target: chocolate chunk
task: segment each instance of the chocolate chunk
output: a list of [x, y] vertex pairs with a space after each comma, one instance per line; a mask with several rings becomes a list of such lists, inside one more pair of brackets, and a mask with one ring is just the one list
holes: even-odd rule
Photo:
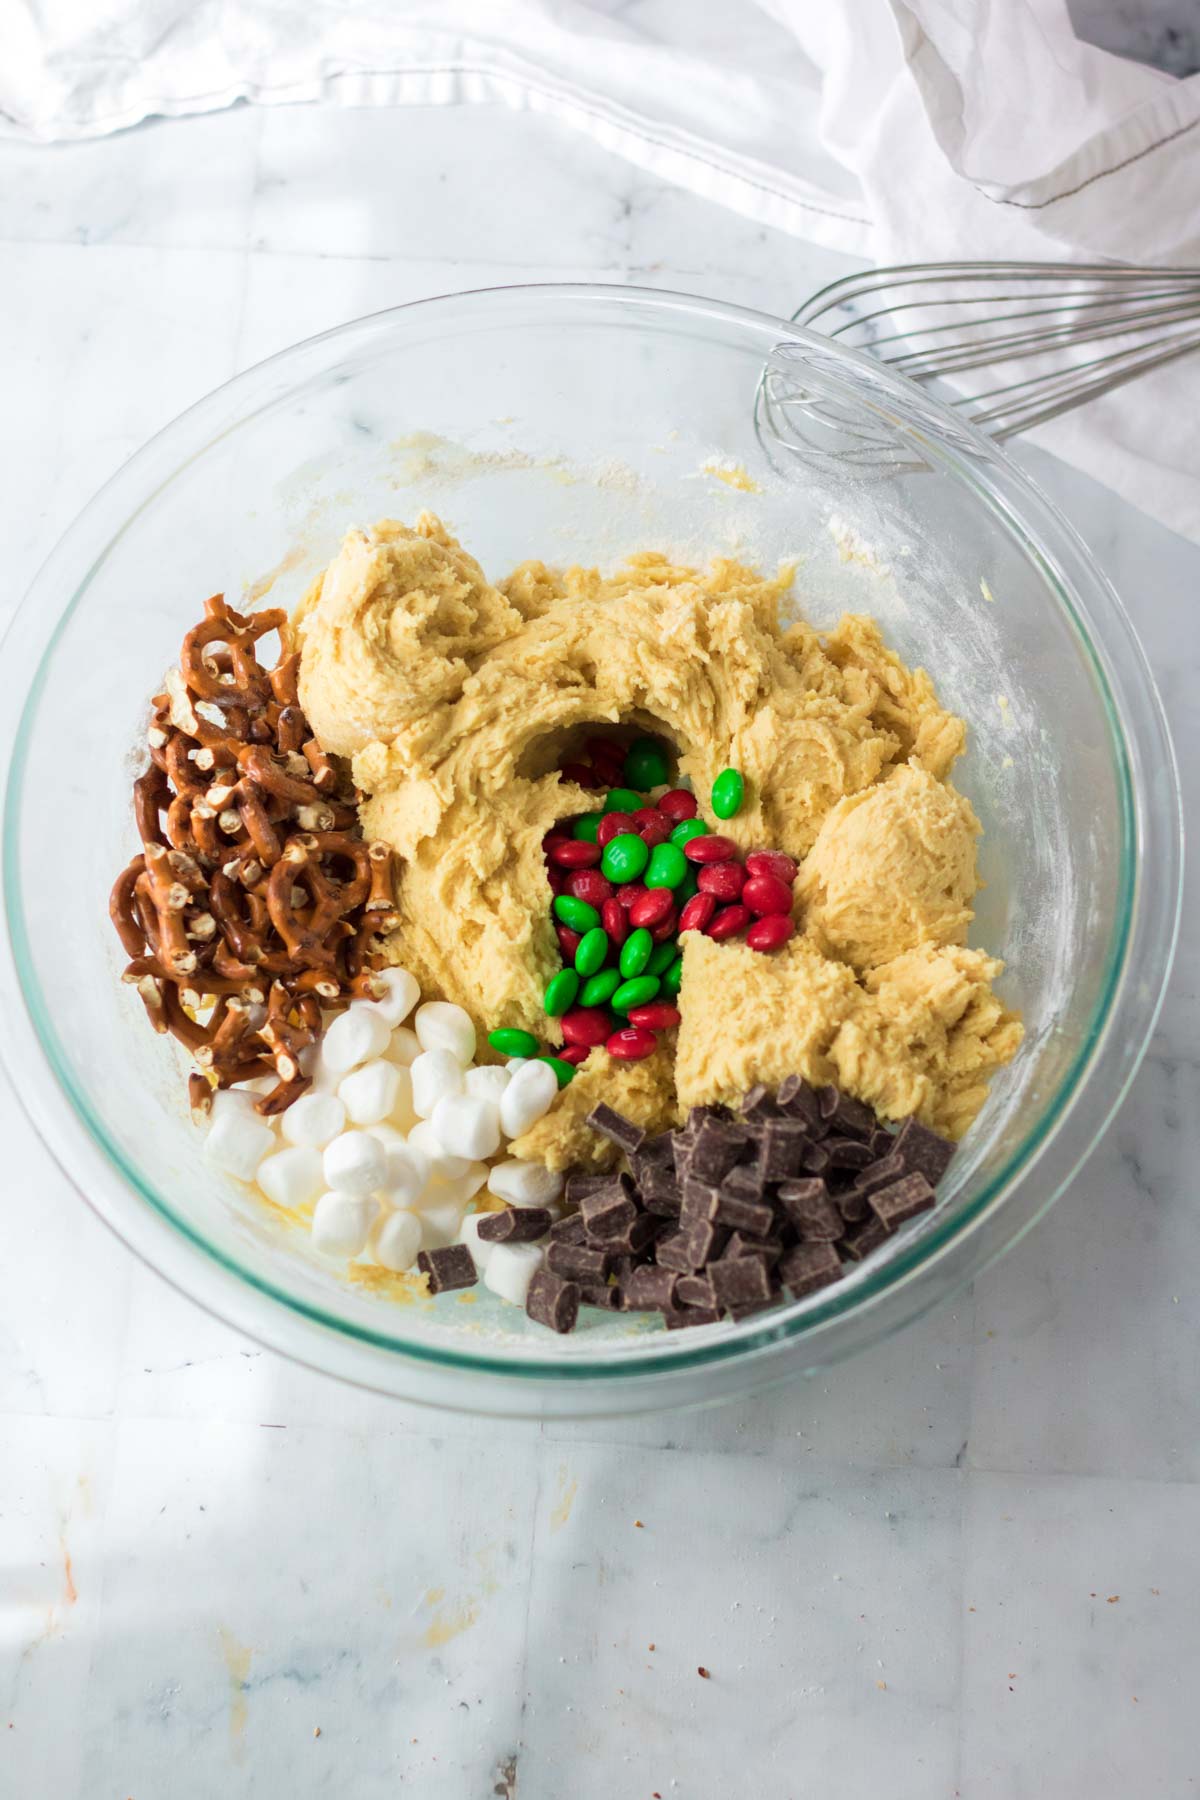
[[831, 1199], [825, 1182], [816, 1176], [780, 1184], [777, 1197], [786, 1215], [803, 1240], [836, 1242], [843, 1234], [844, 1228], [843, 1216]]
[[838, 1211], [848, 1223], [857, 1223], [867, 1218], [871, 1211], [868, 1194], [856, 1185], [840, 1188], [833, 1197]]
[[773, 1309], [775, 1302], [775, 1295], [742, 1304], [732, 1305], [727, 1308], [727, 1317], [734, 1322], [739, 1321], [754, 1314]]
[[643, 1212], [636, 1215], [630, 1223], [615, 1237], [601, 1239], [603, 1247], [616, 1254], [639, 1255], [654, 1243], [666, 1222], [647, 1212]]
[[716, 1225], [709, 1221], [696, 1219], [688, 1223], [685, 1234], [692, 1269], [702, 1269], [708, 1262], [721, 1254], [728, 1240], [728, 1233], [725, 1228]]
[[858, 1174], [854, 1183], [855, 1190], [865, 1197], [878, 1189], [889, 1185], [903, 1176], [906, 1172], [904, 1158], [895, 1151], [871, 1163]]
[[612, 1174], [593, 1173], [577, 1170], [568, 1175], [565, 1190], [565, 1198], [569, 1204], [578, 1205], [581, 1200], [588, 1195], [611, 1184]]
[[478, 1230], [479, 1239], [490, 1242], [518, 1242], [533, 1241], [547, 1234], [552, 1221], [550, 1211], [545, 1208], [507, 1208], [503, 1210], [481, 1215]]
[[786, 1077], [779, 1089], [776, 1098], [778, 1108], [786, 1116], [804, 1123], [811, 1128], [824, 1125], [816, 1092], [801, 1076]]
[[957, 1148], [954, 1143], [940, 1136], [910, 1117], [904, 1122], [894, 1141], [894, 1148], [903, 1158], [908, 1171], [923, 1175], [931, 1186], [936, 1186], [944, 1174]]
[[431, 1295], [452, 1290], [474, 1286], [480, 1277], [470, 1251], [465, 1244], [454, 1244], [447, 1247], [418, 1252], [417, 1263], [419, 1271], [427, 1277]]
[[832, 1244], [824, 1242], [803, 1243], [789, 1252], [780, 1265], [779, 1274], [785, 1287], [797, 1298], [842, 1279], [842, 1268], [837, 1252]]
[[859, 1170], [868, 1167], [874, 1159], [872, 1150], [868, 1144], [858, 1139], [847, 1137], [837, 1137], [830, 1135], [823, 1142], [822, 1147], [829, 1157], [832, 1167]]
[[776, 1107], [774, 1099], [765, 1085], [760, 1083], [754, 1085], [743, 1098], [740, 1110], [744, 1119], [753, 1120], [763, 1120], [776, 1116]]
[[676, 1285], [679, 1278], [672, 1270], [647, 1264], [636, 1267], [622, 1286], [623, 1301], [627, 1309], [666, 1309], [674, 1304]]
[[723, 1258], [748, 1255], [758, 1255], [764, 1258], [770, 1268], [779, 1260], [784, 1248], [782, 1241], [775, 1238], [753, 1237], [735, 1229], [731, 1234], [727, 1244], [722, 1253]]
[[716, 1294], [712, 1282], [706, 1274], [689, 1274], [679, 1276], [675, 1289], [675, 1301], [680, 1306], [700, 1307], [712, 1311], [716, 1306]]
[[596, 1133], [628, 1154], [638, 1150], [645, 1140], [646, 1134], [642, 1128], [605, 1103], [599, 1103], [587, 1117], [587, 1123]]
[[667, 1166], [652, 1165], [639, 1172], [639, 1188], [643, 1204], [647, 1210], [661, 1217], [679, 1217], [682, 1205], [682, 1191], [671, 1167]]
[[747, 1199], [730, 1194], [723, 1188], [719, 1191], [714, 1217], [715, 1221], [731, 1228], [743, 1230], [753, 1236], [763, 1237], [770, 1230], [774, 1219], [774, 1210], [767, 1202]]
[[895, 1135], [884, 1127], [880, 1126], [875, 1130], [870, 1141], [872, 1150], [877, 1158], [882, 1158], [893, 1150], [895, 1143]]
[[798, 1173], [810, 1144], [809, 1136], [804, 1123], [797, 1121], [780, 1119], [771, 1121], [765, 1127], [761, 1141], [757, 1166], [764, 1182], [779, 1180]]
[[819, 1087], [816, 1092], [819, 1114], [822, 1119], [828, 1124], [833, 1118], [837, 1110], [841, 1097], [838, 1088], [832, 1084]]
[[613, 1238], [626, 1231], [637, 1215], [632, 1181], [623, 1174], [604, 1188], [586, 1196], [580, 1203], [579, 1210], [588, 1240]]
[[655, 1246], [655, 1259], [658, 1265], [678, 1273], [689, 1273], [696, 1266], [691, 1259], [689, 1235], [687, 1231], [676, 1229], [658, 1240]]
[[607, 1310], [618, 1310], [618, 1291], [616, 1286], [588, 1284], [580, 1284], [580, 1304]]
[[689, 1176], [682, 1184], [682, 1218], [686, 1222], [697, 1219], [714, 1220], [721, 1195], [721, 1188]]
[[609, 1273], [610, 1259], [605, 1251], [582, 1244], [568, 1243], [552, 1239], [547, 1252], [547, 1265], [556, 1274], [565, 1279], [583, 1283], [603, 1283]]
[[747, 1255], [731, 1258], [724, 1258], [707, 1266], [706, 1273], [712, 1283], [718, 1305], [723, 1308], [744, 1305], [771, 1296], [771, 1280], [765, 1259], [759, 1256]]
[[668, 1309], [662, 1314], [667, 1330], [718, 1323], [720, 1315], [715, 1309], [708, 1309], [685, 1307]]
[[935, 1200], [934, 1190], [923, 1174], [915, 1172], [869, 1195], [869, 1202], [877, 1217], [890, 1231], [906, 1221], [933, 1207]]
[[765, 1183], [757, 1159], [751, 1163], [740, 1163], [729, 1172], [720, 1185], [724, 1193], [747, 1199], [759, 1200], [763, 1197]]
[[701, 1124], [692, 1142], [689, 1170], [690, 1176], [718, 1186], [723, 1178], [737, 1164], [746, 1140], [746, 1135], [739, 1127], [707, 1117]]
[[888, 1240], [890, 1233], [887, 1227], [880, 1222], [878, 1218], [873, 1217], [844, 1236], [839, 1247], [844, 1256], [856, 1261], [861, 1261]]
[[876, 1116], [869, 1106], [843, 1093], [839, 1095], [838, 1103], [829, 1119], [830, 1131], [835, 1134], [857, 1138], [869, 1143], [876, 1126]]
[[529, 1286], [526, 1303], [526, 1312], [530, 1319], [560, 1334], [568, 1333], [575, 1328], [581, 1296], [579, 1287], [574, 1281], [564, 1281], [549, 1269], [543, 1268], [535, 1272]]
[[637, 1160], [641, 1162], [670, 1166], [673, 1160], [673, 1133], [667, 1132], [646, 1138], [637, 1153]]
[[585, 1240], [583, 1221], [577, 1211], [553, 1222], [549, 1232], [551, 1243], [583, 1244]]
[[831, 1159], [823, 1143], [810, 1141], [806, 1146], [801, 1159], [800, 1170], [811, 1175], [825, 1175], [831, 1165]]

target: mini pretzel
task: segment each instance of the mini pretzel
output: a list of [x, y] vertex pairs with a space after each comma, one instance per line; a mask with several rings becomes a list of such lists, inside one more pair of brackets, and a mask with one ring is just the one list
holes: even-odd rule
[[161, 844], [164, 840], [160, 813], [170, 800], [168, 779], [165, 771], [153, 762], [133, 784], [135, 819], [140, 839], [145, 844], [152, 842]]
[[145, 935], [134, 905], [136, 884], [145, 871], [145, 858], [141, 855], [135, 857], [118, 877], [111, 891], [109, 903], [110, 916], [127, 953], [134, 958], [141, 957], [145, 944]]
[[314, 783], [289, 774], [262, 745], [251, 745], [240, 751], [238, 757], [239, 768], [265, 792], [280, 800], [293, 804], [312, 804], [321, 798]]
[[324, 792], [336, 787], [336, 772], [328, 757], [315, 738], [310, 738], [302, 746], [303, 753], [313, 772], [314, 785]]
[[300, 652], [292, 652], [281, 657], [269, 677], [271, 689], [278, 704], [284, 709], [297, 707], [299, 702], [298, 683]]
[[[226, 605], [223, 595], [217, 594], [205, 602], [205, 619], [185, 636], [179, 663], [185, 680], [193, 693], [219, 703], [236, 700], [248, 705], [265, 697], [266, 678], [253, 652], [253, 645], [259, 637], [287, 622], [283, 610], [273, 609], [248, 618], [238, 614]], [[211, 667], [203, 652], [215, 642], [227, 643], [233, 672], [232, 682]]]

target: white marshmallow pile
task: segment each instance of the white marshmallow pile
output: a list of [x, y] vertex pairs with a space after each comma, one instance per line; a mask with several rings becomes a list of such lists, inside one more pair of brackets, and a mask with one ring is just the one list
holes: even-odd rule
[[481, 1243], [472, 1203], [483, 1191], [510, 1206], [554, 1208], [562, 1193], [562, 1177], [537, 1164], [504, 1155], [505, 1141], [517, 1138], [549, 1110], [559, 1091], [554, 1073], [544, 1061], [514, 1059], [504, 1066], [474, 1066], [477, 1033], [466, 1011], [442, 1000], [420, 1004], [419, 984], [408, 971], [394, 967], [381, 973], [386, 992], [378, 1000], [356, 1000], [327, 1027], [312, 1066], [313, 1085], [273, 1122], [253, 1111], [254, 1086], [214, 1094], [204, 1155], [219, 1170], [257, 1185], [270, 1202], [290, 1211], [311, 1208], [312, 1243], [323, 1255], [341, 1260], [364, 1258], [395, 1273], [411, 1270], [420, 1251], [465, 1242], [487, 1286], [500, 1297], [523, 1308], [532, 1276], [544, 1259], [545, 1245]]

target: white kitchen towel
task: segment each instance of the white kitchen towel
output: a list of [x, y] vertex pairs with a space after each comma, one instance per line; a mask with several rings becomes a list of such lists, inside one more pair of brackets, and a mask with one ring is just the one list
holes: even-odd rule
[[[179, 115], [247, 101], [387, 105], [493, 101], [550, 113], [648, 169], [770, 225], [877, 262], [1013, 258], [1200, 263], [1200, 75], [1181, 81], [1078, 42], [1059, 0], [748, 0], [172, 0], [8, 0], [0, 9], [0, 131], [44, 141], [104, 134], [156, 114]], [[1194, 421], [1200, 396], [1200, 358], [1169, 367], [1039, 432], [1036, 437], [1176, 529], [1200, 540], [1200, 481]]]

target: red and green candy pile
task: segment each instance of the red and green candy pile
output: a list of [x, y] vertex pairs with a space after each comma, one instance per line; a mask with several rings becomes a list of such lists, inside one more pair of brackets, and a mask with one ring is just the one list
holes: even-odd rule
[[[652, 737], [639, 738], [627, 747], [615, 739], [596, 737], [585, 743], [583, 759], [563, 764], [561, 774], [578, 785], [607, 791], [603, 805], [555, 826], [543, 840], [555, 925], [564, 964], [545, 989], [545, 1013], [559, 1020], [565, 1045], [550, 1061], [563, 1086], [594, 1047], [603, 1046], [616, 1060], [637, 1061], [653, 1054], [660, 1034], [681, 1023], [676, 1002], [683, 972], [679, 936], [694, 929], [720, 941], [744, 933], [747, 945], [764, 952], [778, 949], [793, 935], [792, 890], [798, 864], [780, 851], [754, 851], [743, 858], [733, 840], [710, 831], [691, 792], [669, 785], [672, 765], [666, 748]], [[713, 785], [709, 804], [718, 820], [735, 817], [746, 792], [740, 772], [724, 769]], [[503, 1028], [489, 1034], [489, 1044], [501, 1054], [526, 1057], [539, 1053], [531, 1033]]]

